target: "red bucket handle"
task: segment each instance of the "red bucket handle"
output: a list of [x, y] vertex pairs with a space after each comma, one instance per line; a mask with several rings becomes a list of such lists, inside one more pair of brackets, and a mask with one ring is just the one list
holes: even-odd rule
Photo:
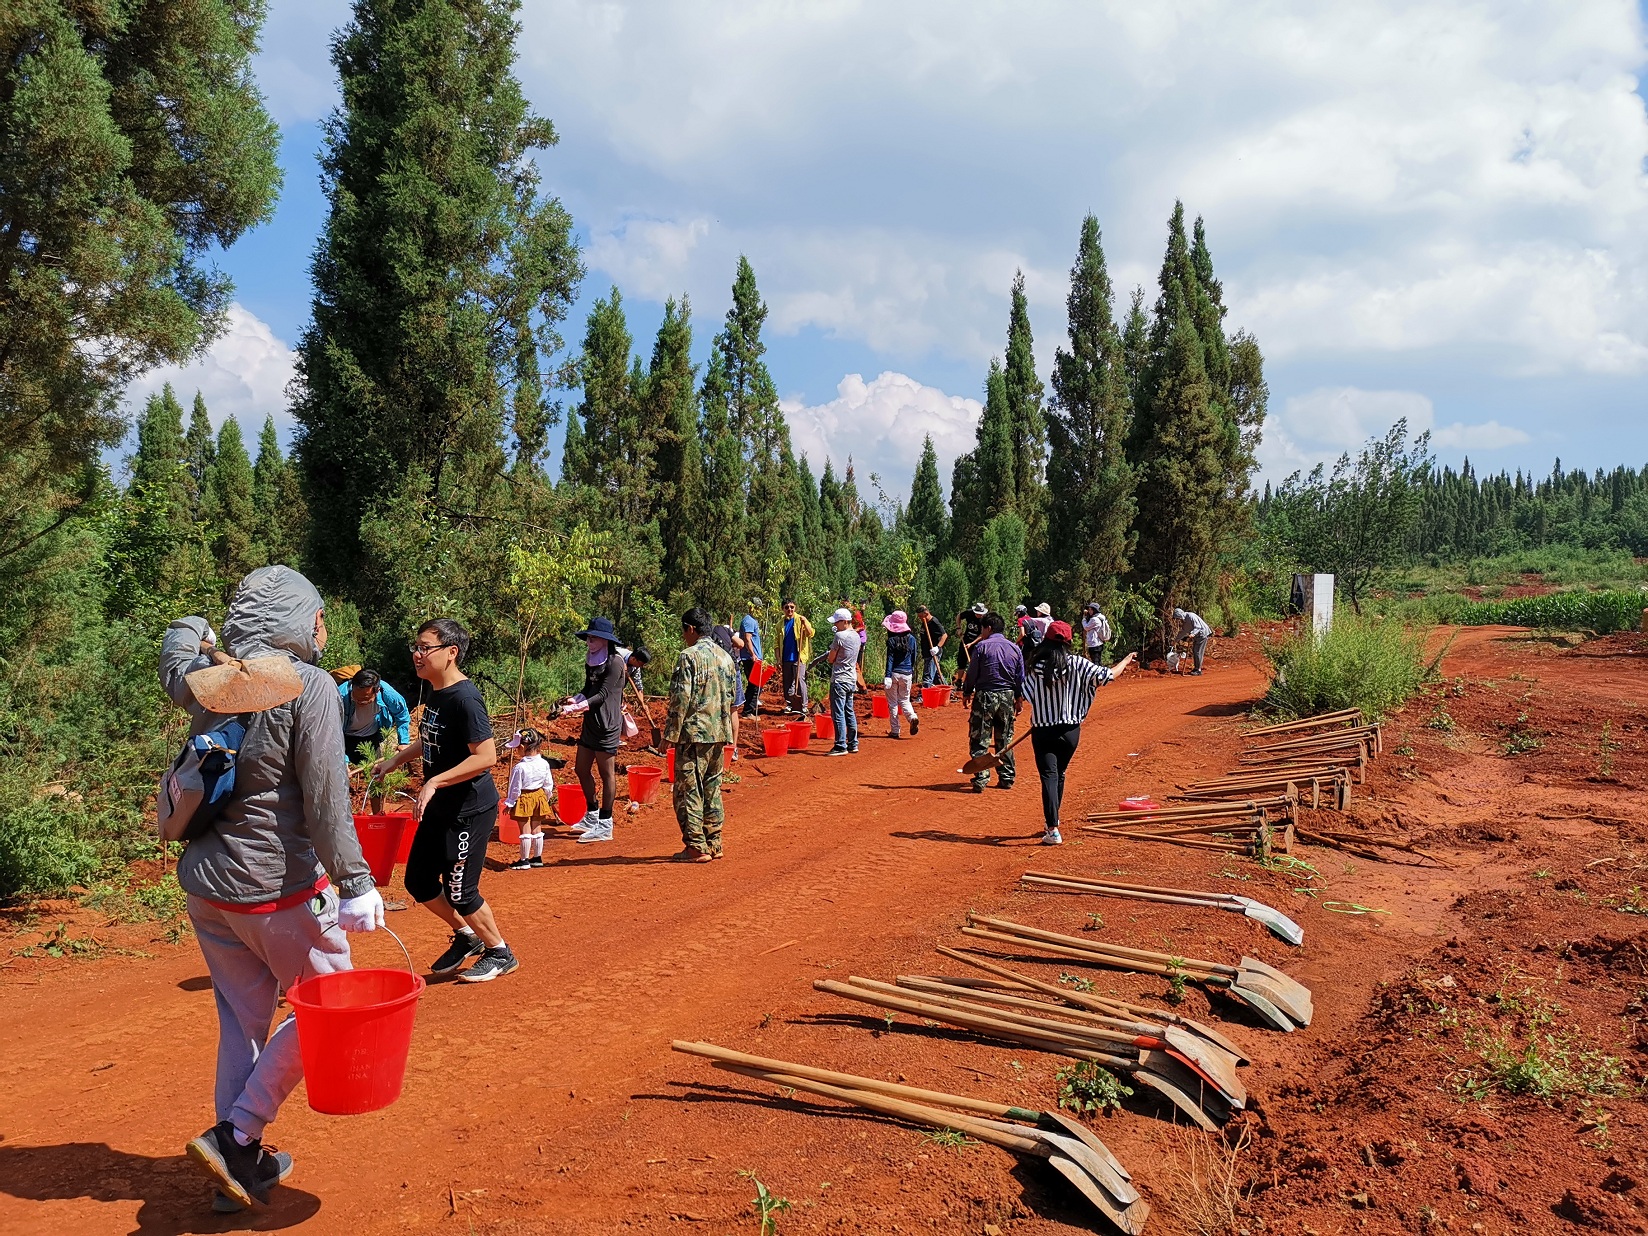
[[[416, 975], [416, 970], [411, 961], [409, 952], [401, 938], [386, 925], [378, 929], [387, 932], [395, 941], [403, 953], [410, 973]], [[287, 991], [304, 981], [301, 972], [297, 979], [287, 987]], [[358, 935], [372, 933], [349, 933]]]

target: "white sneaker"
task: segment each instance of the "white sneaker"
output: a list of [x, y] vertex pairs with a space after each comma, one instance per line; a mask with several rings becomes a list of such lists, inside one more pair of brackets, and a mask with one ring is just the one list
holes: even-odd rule
[[1062, 845], [1062, 837], [1059, 828], [1055, 827], [1045, 831], [1042, 839], [1041, 844], [1045, 846]]
[[579, 844], [611, 841], [613, 837], [613, 827], [611, 821], [599, 821], [596, 826], [585, 831], [578, 839]]

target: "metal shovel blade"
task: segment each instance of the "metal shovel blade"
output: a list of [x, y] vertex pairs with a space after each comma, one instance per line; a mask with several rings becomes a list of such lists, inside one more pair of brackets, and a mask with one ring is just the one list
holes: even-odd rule
[[1153, 1072], [1142, 1069], [1131, 1074], [1132, 1079], [1158, 1092], [1199, 1127], [1209, 1132], [1218, 1132], [1219, 1126], [1196, 1102], [1191, 1096], [1168, 1080]]
[[1131, 1175], [1095, 1134], [1079, 1121], [1055, 1110], [1037, 1112], [1037, 1126], [1050, 1131], [1065, 1133], [1083, 1142], [1097, 1155], [1123, 1180], [1131, 1181]]
[[1254, 989], [1301, 1026], [1309, 1026], [1313, 1016], [1312, 996], [1308, 989], [1281, 971], [1249, 956], [1243, 956], [1238, 963], [1237, 983], [1245, 988]]
[[1141, 1195], [1128, 1179], [1113, 1171], [1105, 1158], [1099, 1155], [1081, 1139], [1062, 1132], [1055, 1132], [1039, 1127], [1028, 1129], [1021, 1125], [1002, 1126], [1022, 1136], [1029, 1136], [1039, 1141], [1048, 1148], [1050, 1158], [1055, 1153], [1060, 1153], [1077, 1164], [1109, 1195], [1125, 1206], [1138, 1201]]
[[1174, 1052], [1207, 1081], [1214, 1085], [1236, 1109], [1245, 1109], [1247, 1091], [1235, 1072], [1235, 1064], [1228, 1054], [1194, 1035], [1177, 1027], [1167, 1026], [1162, 1037]]
[[1292, 1033], [1297, 1028], [1296, 1023], [1273, 1004], [1265, 995], [1237, 982], [1229, 986], [1227, 990], [1259, 1014], [1262, 1019], [1273, 1027], [1287, 1033]]
[[210, 712], [228, 716], [266, 711], [292, 701], [302, 694], [303, 683], [289, 657], [276, 655], [240, 661], [226, 658], [217, 664], [188, 674], [185, 679], [196, 700]]
[[1231, 895], [1231, 900], [1240, 904], [1241, 911], [1244, 915], [1261, 923], [1279, 938], [1292, 945], [1299, 946], [1303, 944], [1304, 936], [1302, 928], [1287, 916], [1279, 911], [1254, 899], [1243, 896]]
[[1150, 1213], [1150, 1207], [1142, 1198], [1124, 1206], [1108, 1195], [1081, 1166], [1064, 1154], [1055, 1152], [1048, 1156], [1047, 1162], [1066, 1179], [1097, 1209], [1116, 1226], [1130, 1236], [1140, 1236]]
[[971, 758], [957, 771], [960, 773], [970, 775], [996, 768], [1002, 762], [999, 755], [989, 753]]

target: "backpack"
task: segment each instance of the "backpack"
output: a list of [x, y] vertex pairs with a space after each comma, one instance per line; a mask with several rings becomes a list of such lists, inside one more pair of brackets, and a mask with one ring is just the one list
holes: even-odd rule
[[216, 729], [188, 739], [160, 781], [157, 799], [157, 827], [162, 841], [190, 841], [204, 833], [230, 799], [234, 790], [236, 761], [246, 733], [246, 724], [243, 718], [231, 718]]
[[1113, 632], [1108, 618], [1101, 610], [1095, 613], [1095, 632], [1101, 643], [1108, 642], [1112, 637]]

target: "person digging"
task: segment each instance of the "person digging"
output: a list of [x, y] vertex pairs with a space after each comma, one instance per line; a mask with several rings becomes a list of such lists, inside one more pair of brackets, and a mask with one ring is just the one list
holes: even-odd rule
[[223, 634], [225, 647], [289, 681], [278, 703], [218, 687], [214, 634], [204, 619], [191, 616], [172, 621], [163, 638], [158, 675], [167, 695], [190, 715], [190, 735], [209, 734], [237, 715], [244, 723], [231, 795], [204, 827], [191, 826], [176, 870], [192, 927], [211, 976], [220, 1033], [216, 1065], [215, 1124], [188, 1144], [187, 1153], [217, 1184], [213, 1210], [225, 1214], [267, 1204], [271, 1190], [292, 1172], [292, 1157], [261, 1145], [263, 1133], [304, 1074], [297, 1029], [290, 1013], [270, 1032], [283, 987], [352, 968], [347, 932], [368, 932], [384, 925], [384, 906], [360, 847], [351, 814], [340, 699], [331, 677], [316, 665], [328, 639], [321, 596], [303, 575], [282, 565], [254, 570], [239, 583], [229, 603]]
[[737, 672], [732, 658], [708, 636], [714, 624], [706, 611], [696, 607], [683, 614], [682, 651], [672, 675], [664, 739], [674, 746], [676, 764], [671, 796], [682, 834], [683, 848], [674, 859], [706, 864], [723, 856], [722, 835], [724, 812], [721, 788], [725, 745], [734, 739], [734, 702]]

